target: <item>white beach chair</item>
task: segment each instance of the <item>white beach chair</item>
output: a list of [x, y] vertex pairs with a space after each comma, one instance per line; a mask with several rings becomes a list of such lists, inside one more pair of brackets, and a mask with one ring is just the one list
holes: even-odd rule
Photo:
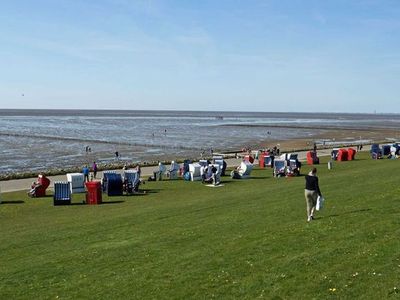
[[189, 164], [189, 168], [190, 176], [191, 181], [201, 181], [202, 179], [202, 175], [200, 170], [202, 166], [198, 163], [192, 163], [194, 164]]
[[242, 179], [249, 178], [254, 165], [247, 161], [242, 161], [239, 169], [238, 172]]
[[84, 179], [84, 175], [81, 173], [67, 173], [67, 180], [70, 184], [70, 188], [71, 194], [78, 193], [84, 193], [85, 191]]
[[167, 171], [167, 177], [170, 179], [178, 179], [178, 175], [179, 169], [180, 168], [179, 164], [172, 160], [170, 168]]
[[166, 169], [165, 165], [163, 165], [160, 161], [158, 165], [158, 170], [157, 170], [153, 172], [155, 180], [162, 180], [165, 175], [167, 170]]

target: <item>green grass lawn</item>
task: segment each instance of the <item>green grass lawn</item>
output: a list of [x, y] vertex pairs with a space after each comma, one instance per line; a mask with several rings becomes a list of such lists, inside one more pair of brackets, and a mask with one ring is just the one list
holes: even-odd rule
[[[365, 152], [355, 161], [339, 163], [335, 161], [333, 170], [327, 170], [326, 158], [318, 168], [321, 190], [326, 199], [324, 210], [316, 214], [316, 221], [307, 224], [304, 194], [304, 177], [273, 179], [271, 169], [255, 169], [250, 180], [233, 180], [223, 176], [224, 186], [219, 188], [209, 188], [198, 182], [171, 181], [149, 182], [142, 187], [149, 191], [147, 195], [103, 198], [106, 204], [95, 206], [81, 205], [84, 195], [74, 195], [72, 206], [53, 207], [51, 197], [30, 200], [24, 192], [2, 194], [3, 203], [0, 207], [0, 299], [7, 299], [200, 299], [375, 299], [400, 297], [400, 160], [371, 161]], [[302, 173], [307, 173], [310, 167], [304, 166]]]

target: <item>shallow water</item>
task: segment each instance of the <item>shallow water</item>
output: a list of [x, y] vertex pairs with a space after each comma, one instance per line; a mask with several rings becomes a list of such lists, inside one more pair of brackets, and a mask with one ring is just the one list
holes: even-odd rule
[[[335, 127], [377, 127], [396, 128], [400, 123], [400, 117], [396, 115], [330, 114], [279, 113], [219, 112], [140, 111], [82, 111], [60, 110], [0, 110], [0, 172], [34, 171], [55, 168], [79, 166], [94, 160], [103, 163], [115, 161], [114, 152], [118, 151], [121, 155], [121, 159], [137, 162], [144, 161], [153, 161], [167, 157], [188, 157], [199, 156], [202, 151], [212, 148], [216, 151], [234, 151], [246, 146], [253, 146], [269, 140], [283, 140], [302, 137], [309, 137], [319, 132], [321, 128], [328, 126]], [[90, 154], [85, 151], [86, 145], [92, 148]], [[290, 128], [281, 128], [275, 126], [290, 126]], [[298, 126], [307, 128], [294, 128]]]

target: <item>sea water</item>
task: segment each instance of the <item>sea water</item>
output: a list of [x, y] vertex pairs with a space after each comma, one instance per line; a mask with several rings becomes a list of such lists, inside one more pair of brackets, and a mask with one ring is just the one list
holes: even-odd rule
[[94, 160], [100, 163], [116, 161], [115, 152], [119, 151], [120, 159], [134, 162], [153, 161], [169, 158], [197, 157], [211, 149], [215, 152], [224, 151], [237, 151], [244, 147], [255, 147], [272, 141], [311, 137], [327, 125], [332, 128], [351, 127], [357, 128], [372, 127], [398, 128], [400, 121], [400, 115], [327, 114], [295, 113], [226, 112], [157, 111], [70, 110], [0, 110], [0, 172], [13, 172], [30, 171], [79, 166]]

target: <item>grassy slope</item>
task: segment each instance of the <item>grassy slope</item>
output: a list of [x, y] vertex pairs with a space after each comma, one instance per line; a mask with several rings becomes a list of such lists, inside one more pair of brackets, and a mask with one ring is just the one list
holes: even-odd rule
[[[334, 170], [327, 170], [326, 161], [319, 167], [320, 187], [327, 200], [326, 206], [314, 222], [308, 224], [306, 220], [303, 177], [274, 179], [271, 170], [254, 170], [254, 179], [233, 181], [225, 177], [225, 186], [220, 188], [208, 188], [197, 182], [149, 182], [144, 187], [152, 191], [149, 195], [103, 199], [115, 202], [98, 206], [73, 205], [66, 207], [52, 207], [52, 198], [28, 199], [24, 193], [2, 194], [7, 203], [0, 205], [0, 298], [105, 298], [181, 298], [234, 298], [249, 299], [260, 298], [291, 299], [367, 298], [374, 299], [399, 296], [394, 287], [400, 288], [400, 265], [399, 160], [370, 161], [365, 154], [356, 161], [334, 164]], [[74, 195], [74, 203], [79, 204], [84, 195]]]

